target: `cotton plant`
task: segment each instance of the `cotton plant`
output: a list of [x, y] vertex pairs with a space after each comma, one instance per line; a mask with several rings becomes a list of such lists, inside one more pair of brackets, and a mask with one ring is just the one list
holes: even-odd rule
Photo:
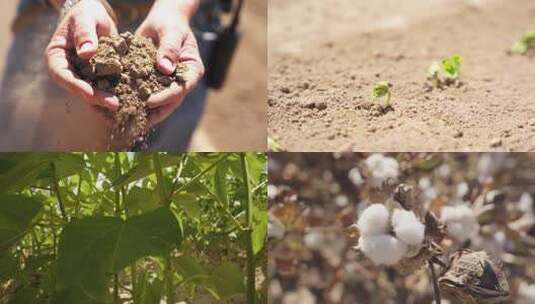
[[371, 155], [365, 160], [365, 164], [370, 173], [370, 181], [372, 186], [379, 187], [387, 180], [390, 179], [397, 180], [400, 172], [399, 164], [396, 159], [389, 157], [377, 153]]
[[465, 204], [459, 204], [455, 206], [446, 206], [442, 207], [441, 212], [441, 221], [447, 225], [447, 231], [449, 235], [455, 240], [459, 242], [463, 242], [467, 240], [476, 236], [479, 230], [479, 225], [476, 219], [476, 215], [474, 211], [469, 207]]
[[383, 265], [392, 266], [397, 264], [402, 259], [409, 256], [414, 250], [410, 249], [418, 249], [422, 246], [424, 239], [425, 227], [416, 216], [413, 212], [397, 208], [390, 212], [384, 204], [372, 204], [361, 213], [356, 225], [360, 233], [360, 237], [356, 248], [377, 265]]

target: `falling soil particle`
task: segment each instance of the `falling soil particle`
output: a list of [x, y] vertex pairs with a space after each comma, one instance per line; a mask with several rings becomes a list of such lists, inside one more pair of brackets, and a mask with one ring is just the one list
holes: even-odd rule
[[179, 63], [174, 73], [168, 76], [160, 73], [156, 68], [156, 60], [157, 50], [153, 42], [148, 38], [136, 36], [129, 32], [125, 32], [118, 36], [100, 37], [97, 53], [89, 61], [83, 60], [72, 53], [71, 60], [78, 74], [95, 88], [116, 95], [119, 100], [119, 109], [114, 115], [115, 120], [111, 134], [110, 146], [114, 149], [127, 149], [138, 143], [144, 142], [149, 126], [148, 118], [149, 110], [146, 106], [146, 102], [152, 94], [158, 93], [173, 83], [183, 84], [185, 80], [185, 74], [188, 68], [183, 64]]

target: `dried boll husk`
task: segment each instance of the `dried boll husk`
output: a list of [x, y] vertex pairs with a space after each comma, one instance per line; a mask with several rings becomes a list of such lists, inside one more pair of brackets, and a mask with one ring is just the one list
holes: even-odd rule
[[473, 251], [464, 249], [456, 252], [451, 257], [449, 266], [439, 277], [438, 282], [440, 287], [447, 295], [464, 303], [475, 303], [479, 304], [500, 303], [508, 298], [510, 294], [509, 286], [506, 277], [505, 273], [500, 262], [493, 260], [485, 251]]

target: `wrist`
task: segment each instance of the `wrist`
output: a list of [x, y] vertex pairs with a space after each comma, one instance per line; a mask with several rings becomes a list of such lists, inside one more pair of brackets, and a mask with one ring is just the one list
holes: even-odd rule
[[153, 8], [160, 8], [165, 10], [169, 12], [176, 12], [187, 18], [188, 20], [192, 18], [199, 6], [200, 0], [155, 0]]

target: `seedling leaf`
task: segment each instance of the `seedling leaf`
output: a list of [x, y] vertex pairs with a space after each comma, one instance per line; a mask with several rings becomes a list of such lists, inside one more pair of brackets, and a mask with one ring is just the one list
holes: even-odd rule
[[458, 55], [454, 55], [450, 58], [444, 59], [442, 62], [442, 67], [444, 71], [446, 78], [453, 80], [455, 80], [459, 77], [460, 71], [460, 66], [462, 61], [462, 57]]
[[519, 41], [514, 44], [511, 50], [514, 53], [520, 54], [524, 54], [528, 52], [529, 49], [534, 48], [535, 48], [535, 31], [527, 31], [522, 37]]
[[389, 105], [390, 103], [391, 96], [390, 87], [390, 83], [386, 81], [380, 81], [375, 84], [372, 92], [372, 96], [376, 99], [378, 98], [382, 98], [386, 96], [386, 104]]

